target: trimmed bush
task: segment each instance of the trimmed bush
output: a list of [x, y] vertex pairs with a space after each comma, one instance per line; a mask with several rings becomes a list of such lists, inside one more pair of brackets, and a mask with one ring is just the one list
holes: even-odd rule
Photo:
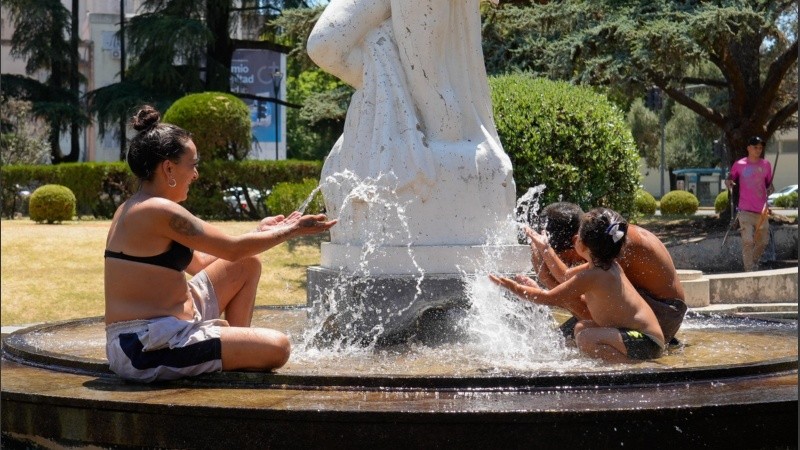
[[[138, 181], [124, 162], [98, 163], [74, 163], [54, 165], [0, 165], [0, 187], [3, 216], [11, 218], [16, 213], [25, 212], [17, 191], [23, 189], [32, 190], [46, 184], [60, 184], [72, 190], [77, 200], [77, 211], [79, 215], [91, 215], [97, 218], [111, 218], [117, 207], [138, 189]], [[272, 189], [278, 182], [298, 182], [307, 178], [319, 179], [322, 164], [318, 161], [260, 161], [254, 160], [240, 161], [202, 161], [199, 167], [200, 178], [192, 186], [188, 200], [182, 204], [195, 214], [205, 219], [244, 219], [253, 220], [262, 218], [264, 211], [252, 211], [248, 217], [243, 217], [230, 209], [222, 199], [224, 190], [235, 186], [249, 187], [265, 192]]]
[[202, 160], [223, 159], [243, 160], [251, 149], [251, 122], [249, 108], [242, 100], [231, 94], [219, 92], [206, 92], [204, 93], [191, 94], [176, 100], [163, 116], [163, 122], [174, 124], [192, 133], [193, 139], [198, 151], [199, 156]]
[[729, 203], [728, 192], [729, 191], [725, 190], [719, 193], [715, 199], [714, 205], [715, 213], [719, 214], [723, 211], [729, 208]]
[[67, 220], [72, 220], [76, 213], [76, 197], [70, 189], [62, 185], [48, 184], [38, 188], [31, 194], [29, 202], [29, 210], [30, 218], [38, 223], [45, 222], [50, 224]]
[[606, 206], [626, 215], [633, 213], [635, 193], [639, 185], [639, 156], [623, 113], [604, 96], [587, 87], [577, 86], [519, 74], [490, 78], [495, 121], [501, 141], [513, 164], [518, 197], [530, 187], [545, 183], [546, 187], [542, 200], [546, 204], [561, 200], [576, 203], [586, 210], [599, 206]]
[[[286, 182], [276, 184], [266, 202], [267, 207], [271, 215], [276, 215], [280, 214], [287, 215], [298, 209], [314, 190], [318, 185], [317, 179], [306, 179], [299, 183], [294, 183]], [[309, 203], [305, 209], [304, 214], [317, 214], [323, 211], [324, 207], [323, 199], [321, 194], [318, 190], [314, 197]]]
[[697, 210], [699, 206], [699, 202], [695, 195], [687, 191], [681, 190], [673, 190], [664, 195], [660, 202], [661, 213], [665, 215], [693, 215]]
[[636, 212], [640, 214], [647, 215], [651, 215], [655, 214], [658, 205], [654, 197], [648, 192], [642, 189], [637, 189], [634, 200], [634, 207]]
[[797, 191], [787, 195], [779, 196], [774, 202], [774, 207], [787, 208], [798, 208], [798, 195]]

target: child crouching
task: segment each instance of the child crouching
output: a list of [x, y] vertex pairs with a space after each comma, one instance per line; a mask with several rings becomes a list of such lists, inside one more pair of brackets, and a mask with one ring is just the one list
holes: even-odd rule
[[553, 304], [560, 299], [581, 297], [585, 302], [593, 320], [583, 320], [577, 323], [574, 330], [574, 337], [579, 350], [589, 356], [602, 359], [609, 362], [625, 362], [656, 358], [661, 355], [665, 346], [661, 328], [654, 313], [627, 278], [616, 260], [625, 242], [628, 223], [617, 213], [607, 208], [595, 208], [582, 216], [578, 234], [575, 238], [575, 251], [588, 262], [567, 270], [565, 281], [549, 291], [530, 284], [527, 277], [518, 277], [519, 281], [494, 275], [489, 276], [492, 281], [508, 289], [524, 299], [540, 304]]

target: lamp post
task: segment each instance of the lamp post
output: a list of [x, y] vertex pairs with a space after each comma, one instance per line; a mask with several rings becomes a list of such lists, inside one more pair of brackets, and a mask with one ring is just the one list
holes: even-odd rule
[[666, 120], [661, 90], [657, 87], [654, 86], [648, 89], [647, 95], [645, 103], [648, 108], [659, 113], [661, 134], [660, 177], [660, 194], [662, 198], [665, 193], [665, 154], [665, 130]]
[[274, 98], [275, 132], [275, 160], [277, 161], [279, 158], [279, 131], [280, 125], [279, 116], [280, 118], [279, 110], [279, 106], [278, 99], [280, 91], [280, 85], [283, 74], [279, 69], [276, 69], [272, 76], [274, 94]]

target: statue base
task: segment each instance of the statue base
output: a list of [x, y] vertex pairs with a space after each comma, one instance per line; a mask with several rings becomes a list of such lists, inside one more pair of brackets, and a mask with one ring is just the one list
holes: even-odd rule
[[[307, 272], [307, 296], [312, 323], [321, 324], [316, 336], [317, 344], [324, 347], [341, 343], [345, 345], [390, 345], [418, 338], [427, 341], [449, 339], [457, 335], [457, 323], [470, 306], [466, 290], [468, 276], [483, 276], [487, 273], [515, 274], [530, 271], [530, 248], [525, 245], [379, 247], [365, 254], [360, 247], [322, 243], [322, 265], [309, 268]], [[333, 260], [338, 265], [332, 268]]]

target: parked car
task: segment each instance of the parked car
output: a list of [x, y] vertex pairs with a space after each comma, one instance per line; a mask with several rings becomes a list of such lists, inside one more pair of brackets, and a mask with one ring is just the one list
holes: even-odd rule
[[[245, 214], [250, 212], [250, 207], [247, 202], [244, 189], [241, 187], [234, 187], [224, 190], [223, 199], [237, 214]], [[263, 205], [263, 201], [269, 194], [269, 190], [265, 193], [253, 188], [247, 188], [247, 195], [249, 196], [250, 200], [257, 210]]]
[[775, 192], [769, 196], [767, 201], [769, 206], [773, 206], [776, 199], [782, 196], [790, 194], [798, 191], [798, 184], [793, 184], [795, 185], [790, 185], [785, 187], [780, 190]]

